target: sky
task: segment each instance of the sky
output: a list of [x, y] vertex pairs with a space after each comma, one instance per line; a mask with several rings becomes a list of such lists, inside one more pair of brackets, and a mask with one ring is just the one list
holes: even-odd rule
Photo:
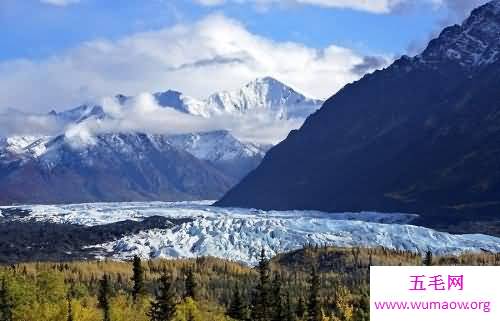
[[315, 98], [327, 98], [347, 84], [360, 78], [363, 74], [385, 66], [402, 54], [414, 55], [446, 25], [461, 22], [473, 7], [486, 2], [482, 0], [112, 0], [0, 0], [0, 112], [11, 108], [26, 112], [46, 112], [53, 109], [61, 110], [103, 97], [120, 93], [131, 95], [175, 89], [200, 99], [220, 90], [233, 90], [258, 77], [272, 76]]

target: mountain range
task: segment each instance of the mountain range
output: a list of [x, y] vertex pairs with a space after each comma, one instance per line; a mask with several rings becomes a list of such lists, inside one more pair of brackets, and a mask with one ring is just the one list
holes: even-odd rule
[[261, 164], [218, 202], [218, 206], [235, 206], [266, 209], [313, 209], [334, 212], [369, 210], [385, 212], [421, 213], [425, 220], [442, 223], [498, 218], [500, 208], [500, 0], [494, 0], [474, 10], [462, 24], [445, 28], [438, 37], [432, 40], [423, 52], [413, 57], [403, 56], [385, 69], [376, 71], [345, 87], [327, 101], [319, 111], [310, 116], [299, 130], [292, 131], [286, 139], [268, 152]]
[[[13, 134], [0, 137], [0, 204], [27, 203], [68, 203], [110, 201], [180, 200], [217, 199], [249, 172], [257, 166], [270, 146], [261, 142], [243, 141], [235, 137], [230, 129], [223, 128], [210, 130], [194, 128], [194, 132], [170, 133], [122, 130], [103, 130], [93, 133], [85, 130], [93, 124], [100, 124], [115, 120], [116, 115], [101, 104], [85, 104], [78, 107], [59, 112], [53, 111], [46, 115], [23, 115], [23, 117], [45, 117], [62, 128], [57, 134], [17, 135]], [[302, 121], [321, 106], [322, 101], [308, 98], [275, 79], [268, 77], [252, 81], [238, 91], [217, 93], [202, 101], [172, 90], [151, 95], [161, 109], [173, 109], [196, 120], [205, 120], [228, 115], [234, 118], [260, 113], [276, 120], [296, 119]], [[122, 109], [136, 97], [118, 95], [112, 100]]]

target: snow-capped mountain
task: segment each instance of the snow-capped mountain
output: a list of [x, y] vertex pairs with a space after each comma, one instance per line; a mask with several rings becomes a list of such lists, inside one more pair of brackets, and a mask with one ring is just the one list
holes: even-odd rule
[[257, 167], [265, 155], [266, 151], [271, 147], [249, 143], [244, 143], [238, 140], [227, 131], [223, 130], [212, 132], [170, 136], [167, 141], [173, 146], [186, 151], [200, 159], [208, 161], [223, 172], [239, 180], [251, 171]]
[[213, 162], [230, 161], [235, 159], [251, 157], [263, 157], [266, 151], [259, 145], [249, 143], [245, 144], [241, 142], [232, 136], [229, 131], [221, 130], [204, 133], [195, 133], [191, 134], [170, 136], [167, 142], [180, 149], [185, 150], [197, 157], [201, 159], [208, 160]]
[[474, 10], [468, 18], [460, 25], [455, 25], [444, 29], [438, 38], [431, 41], [425, 51], [420, 55], [416, 57], [416, 60], [428, 64], [443, 62], [443, 60], [454, 61], [465, 67], [474, 67], [491, 64], [500, 59], [500, 0], [494, 0]]
[[182, 112], [197, 116], [208, 117], [211, 115], [208, 111], [204, 102], [183, 94], [177, 91], [169, 90], [161, 93], [156, 93], [153, 95], [160, 106], [166, 107], [170, 107]]
[[222, 172], [209, 162], [199, 159], [192, 155], [169, 144], [164, 135], [129, 134], [104, 134], [94, 137], [94, 143], [75, 147], [74, 142], [61, 135], [45, 143], [45, 152], [35, 157], [27, 157], [0, 161], [0, 204], [20, 203], [52, 203], [143, 200], [175, 200], [214, 199], [235, 183], [235, 179]]
[[103, 119], [106, 115], [102, 107], [98, 105], [89, 104], [85, 104], [78, 107], [68, 110], [59, 113], [55, 111], [52, 111], [48, 114], [50, 115], [56, 118], [56, 119], [65, 123], [79, 123], [84, 121], [87, 119], [92, 118]]
[[[147, 134], [143, 132], [92, 132], [87, 128], [109, 121], [116, 121], [116, 114], [107, 110], [105, 105], [89, 103], [75, 108], [59, 112], [53, 111], [44, 116], [52, 119], [64, 129], [56, 135], [49, 136], [41, 135], [14, 135], [0, 139], [0, 195], [0, 202], [48, 202], [117, 200], [183, 200], [217, 198], [259, 164], [269, 146], [239, 140], [226, 129], [177, 135], [169, 134]], [[213, 94], [208, 100], [201, 101], [172, 90], [151, 95], [160, 108], [171, 108], [196, 118], [206, 119], [226, 114], [232, 118], [253, 113], [268, 113], [271, 118], [298, 118], [302, 119], [319, 108], [321, 101], [306, 98], [273, 78], [263, 78], [250, 83], [238, 92]], [[127, 103], [137, 104], [131, 96], [117, 95], [114, 100], [118, 107], [127, 108]], [[231, 97], [223, 100], [224, 104], [216, 105], [214, 97]], [[30, 181], [29, 188], [22, 189], [22, 181]]]
[[[285, 84], [271, 77], [265, 77], [256, 79], [246, 84], [240, 89], [233, 91], [222, 91], [214, 93], [204, 100], [199, 100], [174, 90], [170, 90], [153, 94], [158, 104], [163, 107], [169, 107], [188, 114], [209, 118], [213, 116], [226, 114], [233, 115], [252, 113], [267, 113], [278, 119], [304, 119], [318, 109], [319, 109], [324, 101], [307, 97]], [[120, 94], [117, 98], [122, 103], [131, 98]]]
[[208, 109], [213, 113], [223, 113], [242, 114], [252, 112], [260, 112], [264, 111], [271, 112], [277, 119], [303, 118], [304, 119], [320, 107], [323, 101], [305, 97], [290, 87], [271, 77], [266, 77], [257, 79], [247, 84], [242, 88], [236, 91], [225, 91], [213, 94], [206, 101]]

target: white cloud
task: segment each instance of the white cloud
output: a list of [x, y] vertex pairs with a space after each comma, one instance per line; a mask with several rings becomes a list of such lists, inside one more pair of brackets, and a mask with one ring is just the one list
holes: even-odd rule
[[299, 127], [303, 123], [303, 119], [292, 119], [288, 120], [278, 119], [270, 113], [262, 111], [244, 114], [222, 114], [206, 118], [180, 112], [174, 109], [159, 106], [153, 96], [147, 93], [142, 93], [121, 105], [113, 98], [104, 98], [100, 103], [105, 111], [110, 117], [102, 119], [90, 118], [83, 122], [70, 125], [65, 131], [66, 140], [76, 147], [94, 143], [96, 135], [105, 133], [130, 132], [142, 132], [150, 134], [164, 134], [169, 135], [184, 134], [196, 132], [206, 132], [223, 129], [229, 131], [236, 137], [242, 141], [248, 141], [265, 144], [275, 144], [285, 138], [290, 131]]
[[32, 114], [11, 110], [0, 113], [0, 137], [23, 136], [56, 136], [64, 133], [67, 141], [75, 148], [96, 144], [96, 135], [110, 133], [121, 133], [138, 132], [150, 134], [172, 135], [221, 130], [228, 130], [236, 137], [242, 141], [265, 144], [275, 144], [284, 139], [291, 130], [299, 128], [305, 119], [278, 119], [275, 114], [266, 110], [256, 110], [251, 113], [241, 114], [223, 113], [206, 118], [181, 112], [172, 108], [160, 106], [150, 93], [142, 93], [127, 100], [121, 105], [114, 97], [105, 97], [95, 103], [103, 107], [107, 117], [98, 119], [92, 117], [80, 122], [68, 122], [48, 114]]
[[490, 0], [401, 0], [192, 0], [204, 6], [218, 6], [229, 2], [243, 4], [248, 3], [256, 5], [258, 8], [267, 7], [273, 5], [287, 6], [294, 5], [310, 5], [333, 8], [350, 9], [380, 14], [390, 13], [403, 7], [416, 7], [420, 5], [430, 5], [437, 9], [440, 8], [445, 8], [451, 12], [453, 16], [462, 17], [474, 7], [485, 3]]
[[340, 8], [347, 8], [372, 12], [377, 13], [386, 13], [390, 11], [392, 7], [405, 0], [193, 0], [201, 5], [210, 6], [214, 6], [221, 5], [228, 2], [241, 3], [252, 3], [260, 7], [272, 5], [283, 5], [287, 6], [292, 5], [313, 5], [325, 7]]
[[323, 49], [317, 49], [293, 42], [278, 42], [250, 33], [240, 22], [215, 14], [193, 24], [182, 24], [156, 31], [135, 34], [117, 41], [93, 41], [55, 56], [42, 60], [17, 60], [0, 63], [0, 109], [9, 107], [30, 111], [42, 111], [67, 108], [88, 100], [120, 93], [132, 95], [142, 92], [162, 91], [168, 89], [177, 89], [189, 95], [202, 98], [222, 89], [232, 90], [257, 77], [272, 76], [312, 96], [323, 98], [329, 97], [346, 84], [360, 77], [355, 67], [366, 62], [364, 57], [348, 49], [333, 45]]
[[225, 3], [225, 0], [196, 0], [194, 1], [202, 5], [207, 6], [211, 6], [220, 5]]
[[14, 135], [52, 135], [60, 133], [64, 128], [64, 124], [53, 117], [51, 117], [47, 114], [43, 115], [33, 114], [27, 114], [13, 110], [8, 110], [0, 114], [0, 137], [8, 137]]
[[41, 3], [50, 5], [59, 6], [65, 6], [76, 3], [80, 2], [80, 0], [40, 0]]

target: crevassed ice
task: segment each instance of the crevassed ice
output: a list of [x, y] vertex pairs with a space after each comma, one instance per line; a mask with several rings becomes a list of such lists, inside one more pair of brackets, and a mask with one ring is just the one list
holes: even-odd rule
[[97, 249], [103, 249], [109, 255], [117, 259], [125, 259], [135, 255], [147, 258], [186, 258], [202, 256], [213, 256], [237, 261], [252, 265], [256, 263], [259, 252], [263, 247], [270, 256], [279, 253], [299, 248], [306, 244], [327, 244], [345, 247], [358, 246], [383, 246], [388, 248], [423, 252], [429, 250], [437, 254], [456, 254], [468, 251], [486, 251], [500, 252], [500, 238], [479, 234], [471, 235], [453, 235], [426, 228], [409, 225], [416, 215], [408, 214], [389, 214], [372, 212], [350, 213], [327, 213], [315, 211], [266, 211], [251, 209], [229, 208], [218, 208], [210, 206], [211, 200], [200, 202], [176, 202], [94, 203], [84, 204], [19, 206], [31, 210], [32, 214], [25, 219], [63, 223], [91, 225], [105, 224], [129, 219], [134, 220], [141, 220], [145, 217], [157, 215], [174, 218], [193, 218], [193, 221], [179, 225], [170, 229], [157, 229], [126, 236], [116, 241], [98, 245]]

